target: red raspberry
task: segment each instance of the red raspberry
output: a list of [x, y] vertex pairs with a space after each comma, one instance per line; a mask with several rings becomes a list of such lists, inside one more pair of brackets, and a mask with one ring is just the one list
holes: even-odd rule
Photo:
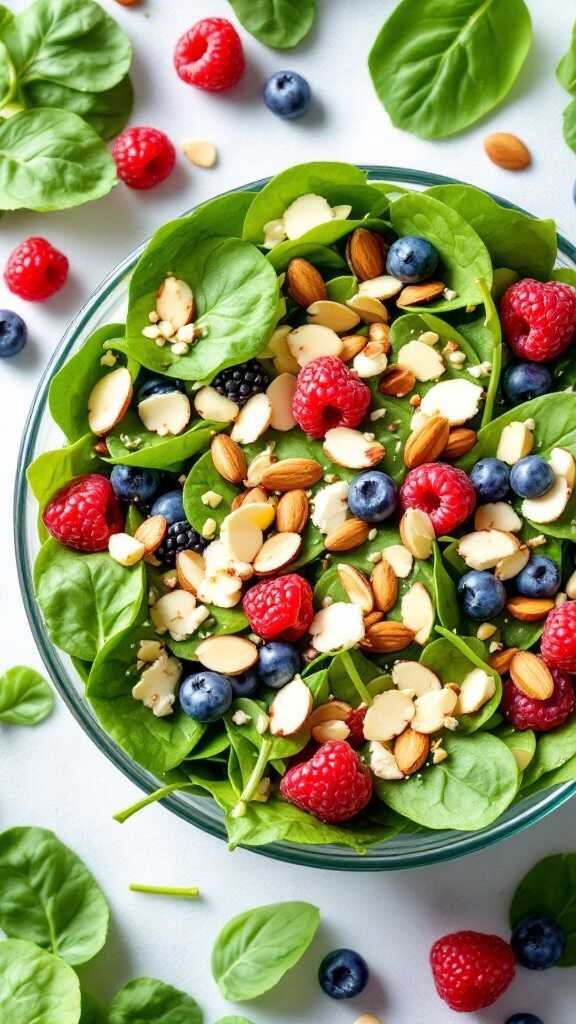
[[327, 823], [345, 822], [357, 815], [370, 801], [372, 794], [372, 778], [370, 772], [346, 741], [329, 741], [324, 743], [309, 761], [291, 768], [282, 778], [280, 788], [282, 796], [288, 801]]
[[544, 283], [528, 278], [515, 283], [506, 290], [500, 304], [500, 314], [505, 338], [515, 355], [520, 358], [538, 362], [550, 361], [566, 350], [576, 337], [576, 289], [566, 283], [554, 282]]
[[364, 722], [367, 710], [366, 705], [350, 710], [346, 719], [346, 724], [350, 730], [350, 734], [347, 738], [347, 742], [356, 750], [363, 745], [365, 741], [363, 730]]
[[428, 513], [437, 535], [451, 532], [461, 525], [472, 513], [476, 504], [476, 495], [473, 485], [463, 471], [455, 467], [440, 463], [425, 463], [408, 472], [400, 491], [402, 509], [416, 508]]
[[141, 190], [149, 189], [165, 180], [173, 170], [176, 159], [176, 153], [173, 144], [163, 132], [150, 127], [141, 126], [127, 129], [116, 138], [112, 150], [112, 155], [116, 163], [118, 176], [125, 184], [134, 189]]
[[10, 291], [29, 301], [44, 301], [60, 290], [66, 282], [69, 265], [67, 257], [51, 245], [46, 239], [39, 237], [31, 237], [18, 245], [8, 258], [4, 273], [4, 279]]
[[120, 507], [109, 480], [104, 475], [90, 474], [75, 479], [58, 492], [47, 505], [43, 514], [43, 522], [50, 534], [67, 547], [78, 551], [93, 552], [105, 550], [111, 535], [123, 531], [123, 516]]
[[334, 356], [324, 356], [313, 360], [305, 365], [298, 375], [296, 389], [293, 400], [293, 414], [298, 424], [304, 432], [316, 438], [323, 438], [329, 429], [337, 427], [356, 428], [365, 416], [371, 401], [371, 393], [369, 387], [345, 366], [341, 360]]
[[492, 1005], [506, 990], [514, 979], [516, 967], [514, 954], [510, 946], [501, 937], [470, 931], [461, 931], [446, 936], [435, 943], [431, 950], [430, 961], [437, 992], [452, 1010], [466, 1012], [474, 1012]]
[[259, 583], [248, 590], [243, 599], [243, 608], [253, 631], [265, 640], [282, 640], [291, 642], [300, 639], [308, 630], [314, 616], [312, 589], [307, 581], [297, 574], [292, 573]]
[[541, 641], [541, 654], [548, 665], [556, 667], [576, 675], [576, 601], [568, 601], [548, 613]]
[[187, 83], [209, 91], [218, 91], [227, 89], [236, 85], [244, 74], [245, 62], [241, 39], [232, 24], [225, 18], [206, 18], [195, 23], [178, 41], [174, 54], [174, 64], [179, 77]]
[[510, 678], [505, 684], [501, 708], [504, 714], [514, 727], [519, 730], [533, 730], [537, 732], [547, 732], [560, 726], [571, 716], [576, 704], [573, 682], [569, 675], [556, 668], [550, 668], [554, 681], [554, 691], [551, 697], [545, 700], [536, 700], [526, 697]]

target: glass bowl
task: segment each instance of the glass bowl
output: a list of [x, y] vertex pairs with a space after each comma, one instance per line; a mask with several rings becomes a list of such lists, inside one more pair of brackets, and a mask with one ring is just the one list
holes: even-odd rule
[[[52, 377], [93, 331], [102, 324], [125, 320], [129, 276], [141, 252], [143, 246], [129, 255], [101, 284], [69, 327], [46, 368], [33, 401], [21, 445], [17, 470], [14, 511], [16, 555], [22, 596], [32, 631], [46, 667], [60, 694], [79, 723], [102, 752], [127, 776], [147, 794], [162, 784], [154, 775], [136, 764], [101, 728], [84, 696], [84, 686], [69, 658], [54, 647], [47, 635], [33, 592], [32, 567], [38, 548], [36, 503], [27, 486], [25, 472], [27, 466], [37, 455], [62, 443], [59, 429], [52, 423], [47, 406], [48, 389]], [[477, 833], [438, 831], [398, 836], [360, 856], [346, 848], [331, 846], [302, 846], [281, 842], [251, 849], [256, 853], [291, 863], [319, 868], [352, 871], [376, 871], [402, 869], [439, 862], [476, 851], [519, 833], [561, 806], [576, 793], [576, 782], [516, 803], [493, 825]], [[212, 800], [184, 793], [170, 795], [162, 803], [186, 821], [222, 840], [226, 838], [221, 812]], [[453, 178], [395, 167], [371, 166], [364, 168], [372, 181], [380, 180], [424, 188], [437, 184], [458, 183]], [[560, 235], [559, 240], [559, 264], [566, 267], [576, 267], [576, 248]], [[259, 190], [267, 182], [259, 180], [232, 191]], [[495, 197], [504, 206], [514, 205], [499, 197]]]

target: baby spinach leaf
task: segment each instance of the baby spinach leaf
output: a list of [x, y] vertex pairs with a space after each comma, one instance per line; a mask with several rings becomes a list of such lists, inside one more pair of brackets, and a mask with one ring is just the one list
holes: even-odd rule
[[413, 775], [400, 784], [376, 780], [376, 792], [380, 799], [398, 813], [411, 820], [432, 829], [453, 829], [459, 831], [475, 831], [486, 827], [499, 817], [514, 799], [518, 788], [519, 775], [515, 758], [505, 744], [491, 734], [479, 732], [469, 736], [446, 735], [443, 743], [449, 757], [443, 763], [424, 770], [421, 776]]
[[572, 150], [576, 151], [576, 99], [573, 99], [564, 110], [563, 117], [563, 130], [564, 138], [567, 144]]
[[94, 436], [85, 435], [67, 447], [45, 452], [38, 456], [27, 469], [27, 477], [28, 483], [41, 509], [42, 509], [56, 492], [72, 479], [85, 473], [98, 472], [102, 469], [102, 464], [94, 451]]
[[124, 332], [124, 324], [109, 324], [96, 329], [86, 340], [82, 346], [65, 364], [51, 380], [49, 391], [49, 407], [52, 418], [62, 430], [69, 441], [73, 442], [89, 432], [87, 403], [90, 393], [95, 384], [108, 372], [116, 368], [101, 365], [101, 358], [104, 353], [104, 343], [116, 339], [122, 339]]
[[433, 575], [434, 602], [441, 624], [449, 630], [457, 630], [460, 624], [460, 615], [457, 596], [456, 586], [445, 566], [439, 545], [435, 543], [434, 548]]
[[322, 246], [329, 246], [333, 245], [346, 237], [359, 227], [363, 227], [381, 235], [386, 235], [389, 231], [388, 225], [383, 221], [377, 218], [364, 218], [359, 220], [349, 219], [335, 219], [312, 228], [295, 241], [289, 240], [279, 243], [269, 253], [268, 258], [271, 264], [277, 269], [286, 266], [295, 252], [295, 247], [307, 244]]
[[0, 124], [0, 210], [28, 209], [42, 212], [70, 208], [99, 198], [107, 194], [117, 182], [115, 164], [104, 142], [88, 124], [75, 114], [67, 111], [43, 108], [26, 110], [16, 114]]
[[554, 220], [540, 220], [518, 210], [503, 207], [483, 191], [468, 185], [436, 185], [426, 192], [458, 212], [474, 229], [487, 247], [494, 266], [506, 267], [518, 272], [523, 277], [533, 277], [547, 281], [554, 265], [557, 250], [556, 227]]
[[[330, 692], [333, 696], [356, 707], [361, 703], [361, 698], [351, 678], [347, 667], [348, 659], [340, 653], [334, 657], [327, 673]], [[353, 663], [354, 667], [363, 683], [367, 684], [380, 675], [380, 668], [357, 649], [352, 649], [346, 653]]]
[[402, 197], [392, 204], [390, 214], [392, 225], [399, 235], [415, 235], [424, 237], [434, 245], [439, 252], [442, 263], [437, 273], [447, 286], [458, 294], [451, 300], [442, 299], [429, 304], [428, 308], [434, 310], [456, 309], [483, 300], [478, 288], [478, 279], [483, 278], [491, 287], [492, 279], [492, 266], [488, 250], [475, 230], [458, 212], [427, 193], [413, 193]]
[[215, 943], [212, 955], [212, 972], [222, 994], [227, 999], [236, 1002], [251, 1000], [275, 987], [287, 971], [299, 961], [310, 945], [319, 926], [320, 916], [317, 908], [308, 903], [296, 901], [266, 905], [246, 912], [233, 918], [222, 930]]
[[500, 677], [485, 661], [485, 649], [483, 643], [474, 637], [462, 637], [445, 628], [439, 628], [443, 639], [432, 641], [424, 650], [420, 659], [420, 663], [433, 670], [443, 683], [453, 682], [459, 684], [471, 672], [476, 668], [480, 668], [494, 679], [495, 692], [492, 698], [477, 712], [458, 716], [459, 725], [458, 734], [462, 735], [475, 732], [488, 723], [499, 706], [502, 698], [502, 685]]
[[315, 20], [316, 10], [315, 0], [230, 0], [236, 15], [245, 29], [266, 46], [278, 49], [288, 49], [294, 47], [308, 35]]
[[330, 275], [336, 272], [347, 270], [347, 265], [342, 257], [333, 248], [313, 242], [297, 240], [281, 243], [281, 251], [279, 245], [269, 253], [268, 258], [272, 265], [279, 274], [285, 271], [290, 261], [294, 258], [298, 257], [306, 259], [314, 265], [321, 273]]
[[15, 17], [14, 13], [9, 10], [4, 4], [0, 4], [0, 32], [4, 32], [12, 23]]
[[534, 758], [524, 776], [524, 787], [529, 788], [543, 776], [560, 768], [576, 755], [576, 714], [574, 714], [562, 725], [549, 734], [545, 733], [539, 736]]
[[32, 942], [14, 939], [0, 942], [0, 1018], [8, 1024], [29, 1024], [33, 1021], [43, 1024], [78, 1024], [81, 1010], [79, 982], [74, 970], [60, 958], [41, 949]]
[[493, 273], [492, 296], [495, 303], [499, 303], [506, 290], [513, 284], [519, 280], [519, 274], [515, 271], [505, 267], [495, 268]]
[[[497, 737], [502, 740], [513, 753], [517, 752], [517, 762], [523, 779], [527, 767], [533, 759], [536, 751], [537, 742], [536, 735], [532, 730], [516, 731], [513, 727], [506, 725], [502, 725], [496, 733]], [[486, 727], [490, 729], [490, 723], [488, 722]], [[520, 792], [520, 796], [524, 795]]]
[[79, 554], [60, 545], [50, 538], [39, 551], [34, 568], [34, 584], [36, 597], [43, 613], [47, 630], [52, 641], [62, 650], [85, 661], [93, 661], [99, 651], [108, 640], [130, 627], [140, 613], [144, 597], [145, 579], [143, 563], [128, 569], [111, 560], [107, 553]]
[[520, 883], [513, 897], [510, 910], [510, 923], [513, 928], [527, 917], [534, 915], [545, 915], [555, 920], [565, 932], [567, 940], [566, 951], [557, 966], [564, 967], [576, 967], [576, 853], [567, 853], [546, 857], [532, 868]]
[[576, 270], [569, 268], [557, 267], [552, 271], [551, 278], [553, 280], [569, 284], [576, 289]]
[[109, 910], [103, 893], [95, 880], [78, 856], [58, 840], [52, 832], [35, 827], [16, 827], [0, 834], [0, 926], [9, 937], [29, 940], [57, 955], [71, 965], [80, 965], [94, 958], [105, 943], [109, 920]]
[[202, 1024], [203, 1016], [198, 1004], [192, 997], [168, 984], [155, 979], [143, 977], [130, 981], [113, 999], [108, 1012], [108, 1024], [147, 1024], [152, 1021], [156, 1024]]
[[333, 301], [344, 303], [355, 295], [358, 290], [358, 280], [352, 275], [340, 275], [326, 282], [328, 298]]
[[576, 93], [576, 24], [575, 22], [572, 32], [570, 47], [557, 66], [556, 73], [559, 81], [566, 91], [572, 94]]
[[227, 1016], [223, 1018], [220, 1018], [216, 1024], [252, 1024], [246, 1017], [232, 1016]]
[[520, 798], [531, 797], [537, 793], [557, 786], [576, 781], [576, 755], [567, 761], [560, 767], [542, 775], [538, 780], [529, 786], [523, 787], [520, 793]]
[[222, 424], [200, 419], [194, 420], [189, 428], [180, 435], [170, 436], [161, 436], [145, 429], [135, 410], [129, 410], [121, 421], [106, 438], [110, 458], [105, 460], [111, 464], [133, 465], [142, 467], [163, 469], [177, 465], [208, 447], [214, 434], [222, 428]]
[[30, 726], [42, 722], [52, 711], [54, 704], [54, 697], [52, 689], [40, 674], [33, 669], [25, 666], [16, 666], [7, 670], [0, 678], [0, 722], [16, 725]]
[[94, 998], [88, 993], [82, 990], [81, 993], [81, 1014], [79, 1024], [107, 1024], [104, 1012]]
[[532, 33], [530, 16], [524, 0], [512, 0], [504, 6], [497, 0], [402, 0], [385, 23], [370, 53], [369, 66], [375, 88], [394, 125], [424, 138], [442, 138], [460, 131], [477, 121], [502, 100], [510, 90], [523, 64], [531, 45]]
[[503, 357], [502, 330], [500, 319], [489, 288], [483, 277], [478, 283], [484, 301], [485, 313], [484, 328], [491, 341], [491, 353], [489, 361], [491, 369], [482, 416], [482, 425], [489, 423], [493, 418], [494, 408], [498, 394]]
[[133, 107], [134, 93], [130, 78], [127, 74], [118, 84], [108, 90], [91, 92], [70, 88], [63, 84], [50, 81], [32, 81], [22, 89], [27, 108], [50, 107], [69, 111], [81, 117], [104, 139], [110, 139], [116, 136], [127, 124]]

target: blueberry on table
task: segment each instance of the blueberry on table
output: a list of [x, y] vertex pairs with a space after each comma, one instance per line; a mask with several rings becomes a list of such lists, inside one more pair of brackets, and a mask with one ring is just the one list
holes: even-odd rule
[[140, 386], [137, 393], [136, 404], [138, 405], [146, 399], [157, 395], [173, 393], [175, 391], [185, 393], [185, 383], [177, 379], [171, 379], [164, 377], [151, 377]]
[[510, 474], [510, 485], [515, 494], [523, 498], [535, 498], [546, 494], [554, 484], [555, 477], [554, 472], [550, 464], [540, 457], [535, 455], [530, 455], [519, 460], [512, 468]]
[[514, 582], [518, 593], [524, 596], [534, 598], [544, 598], [553, 596], [559, 591], [561, 580], [559, 567], [551, 558], [536, 555], [532, 557], [525, 567], [515, 578]]
[[121, 465], [113, 466], [110, 479], [114, 492], [120, 500], [139, 505], [147, 505], [153, 500], [160, 486], [161, 477], [157, 470]]
[[222, 718], [230, 708], [233, 697], [232, 682], [230, 678], [219, 673], [208, 671], [200, 671], [183, 679], [179, 693], [179, 702], [184, 713], [198, 721], [204, 723], [214, 722]]
[[405, 236], [396, 240], [390, 247], [387, 257], [386, 267], [388, 274], [407, 284], [416, 284], [430, 278], [436, 271], [439, 261], [439, 255], [437, 250], [430, 242], [423, 238], [415, 236]]
[[275, 641], [271, 641], [259, 647], [257, 671], [262, 683], [274, 689], [279, 689], [291, 681], [301, 668], [301, 658], [297, 649], [290, 643]]
[[169, 526], [177, 522], [182, 522], [186, 520], [183, 503], [183, 494], [181, 489], [179, 488], [166, 492], [157, 498], [151, 508], [150, 515], [162, 515], [166, 520]]
[[241, 675], [229, 678], [235, 696], [238, 697], [250, 698], [255, 696], [261, 685], [261, 680], [255, 670], [249, 670]]
[[201, 554], [209, 542], [201, 537], [188, 522], [186, 519], [170, 524], [162, 543], [155, 552], [156, 557], [166, 566], [172, 569], [175, 565], [177, 556], [181, 551], [191, 550]]
[[0, 312], [0, 358], [7, 358], [15, 355], [23, 349], [27, 340], [27, 328], [25, 323], [21, 317], [13, 311], [2, 309]]
[[285, 119], [294, 119], [303, 116], [309, 108], [311, 103], [311, 90], [309, 84], [305, 78], [296, 72], [285, 70], [274, 73], [266, 82], [264, 90], [264, 99], [267, 106], [272, 112]]
[[503, 583], [488, 571], [472, 570], [461, 577], [458, 584], [458, 592], [461, 597], [464, 611], [472, 619], [481, 621], [495, 617], [503, 611], [506, 603], [506, 591]]
[[532, 970], [545, 970], [555, 965], [560, 961], [566, 950], [566, 936], [564, 931], [553, 919], [543, 915], [533, 915], [523, 920], [514, 928], [511, 938], [511, 945], [518, 962], [523, 966]]
[[547, 394], [552, 389], [552, 375], [547, 366], [537, 363], [525, 362], [513, 365], [507, 369], [503, 381], [503, 386], [507, 397], [511, 404], [516, 405], [537, 397]]
[[343, 948], [332, 952], [325, 957], [320, 965], [318, 977], [321, 988], [330, 997], [337, 1000], [353, 998], [363, 991], [368, 981], [369, 973], [367, 964], [361, 955], [352, 950]]
[[509, 491], [510, 469], [506, 463], [496, 458], [485, 458], [478, 461], [471, 470], [469, 476], [478, 496], [484, 501], [498, 501], [507, 497]]
[[517, 1013], [506, 1020], [505, 1024], [543, 1024], [543, 1021], [538, 1017], [530, 1013], [524, 1013]]
[[264, 368], [257, 359], [251, 359], [244, 363], [229, 367], [221, 371], [213, 380], [211, 386], [219, 393], [242, 407], [254, 395], [265, 391], [270, 383], [270, 379]]
[[369, 470], [356, 476], [350, 485], [348, 495], [348, 505], [352, 514], [366, 522], [375, 523], [388, 519], [395, 511], [398, 501], [398, 489], [392, 478], [385, 473], [377, 470]]

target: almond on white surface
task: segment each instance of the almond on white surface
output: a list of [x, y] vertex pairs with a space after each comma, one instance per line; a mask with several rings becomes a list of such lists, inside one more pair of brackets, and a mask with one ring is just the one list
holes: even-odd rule
[[268, 710], [270, 722], [270, 733], [274, 736], [289, 736], [297, 732], [306, 722], [312, 710], [313, 704], [312, 693], [300, 677], [296, 676], [293, 680], [279, 690]]
[[402, 544], [390, 545], [382, 550], [382, 556], [392, 567], [397, 577], [401, 579], [409, 576], [412, 570], [414, 558], [413, 554]]
[[418, 411], [424, 415], [429, 416], [438, 414], [447, 418], [451, 426], [460, 425], [473, 418], [477, 414], [483, 393], [482, 387], [470, 381], [459, 379], [451, 379], [434, 384], [423, 397]]
[[446, 718], [452, 715], [456, 708], [458, 699], [457, 693], [453, 689], [444, 687], [443, 689], [431, 691], [416, 698], [415, 705], [415, 714], [411, 725], [414, 730], [426, 734], [430, 734], [440, 731], [444, 726]]
[[270, 426], [278, 431], [285, 432], [293, 428], [296, 424], [292, 411], [292, 406], [296, 385], [296, 376], [292, 373], [285, 372], [280, 374], [271, 382], [266, 392], [271, 408]]
[[343, 348], [343, 341], [336, 332], [330, 328], [316, 324], [306, 324], [290, 332], [287, 337], [287, 343], [290, 352], [301, 368], [309, 362], [319, 357], [326, 356], [339, 356]]
[[220, 423], [228, 423], [234, 421], [239, 413], [239, 406], [234, 402], [222, 395], [210, 386], [205, 386], [196, 392], [194, 399], [194, 407], [199, 416], [204, 419]]
[[156, 304], [156, 311], [161, 321], [168, 321], [175, 331], [189, 323], [193, 316], [194, 310], [194, 300], [192, 290], [186, 282], [173, 276], [168, 276], [157, 291]]
[[296, 532], [280, 532], [267, 539], [256, 556], [253, 563], [254, 570], [257, 575], [271, 575], [288, 566], [296, 560], [302, 546], [302, 537]]
[[475, 512], [474, 522], [475, 530], [480, 531], [493, 529], [513, 533], [520, 531], [522, 527], [522, 521], [512, 506], [506, 502], [501, 501], [478, 506]]
[[519, 550], [520, 542], [513, 534], [495, 529], [489, 529], [473, 532], [465, 535], [458, 543], [457, 552], [469, 568], [477, 570], [485, 570], [493, 568], [503, 559]]
[[384, 743], [389, 741], [400, 735], [413, 719], [415, 714], [415, 705], [410, 696], [399, 690], [389, 690], [375, 696], [373, 701], [366, 713], [363, 730], [365, 739], [378, 741]]
[[402, 598], [401, 603], [401, 618], [404, 625], [414, 632], [414, 641], [422, 646], [427, 642], [434, 627], [436, 615], [434, 606], [427, 589], [422, 583], [418, 582], [413, 584]]
[[397, 689], [409, 691], [417, 697], [427, 692], [442, 689], [442, 684], [437, 675], [428, 668], [418, 662], [406, 660], [396, 662], [392, 669], [392, 679]]
[[201, 605], [197, 606], [196, 599], [192, 593], [181, 589], [177, 589], [160, 597], [150, 609], [150, 616], [157, 633], [161, 635], [168, 632], [174, 641], [184, 640], [195, 633], [203, 621], [210, 616], [208, 609]]
[[339, 334], [344, 334], [354, 329], [360, 321], [359, 315], [349, 307], [342, 303], [326, 299], [322, 299], [312, 303], [307, 309], [308, 323], [327, 327]]
[[317, 612], [310, 627], [311, 643], [315, 650], [321, 653], [330, 653], [351, 648], [363, 639], [365, 631], [362, 608], [358, 605], [341, 602], [335, 602]]
[[373, 739], [368, 746], [368, 764], [373, 774], [378, 778], [391, 781], [404, 779], [403, 773], [400, 769], [392, 751], [382, 743]]
[[505, 426], [502, 431], [499, 440], [496, 453], [497, 458], [512, 466], [531, 452], [533, 445], [533, 434], [525, 422], [519, 421], [513, 421]]
[[217, 153], [216, 146], [208, 140], [202, 139], [187, 139], [182, 146], [182, 150], [189, 161], [195, 166], [208, 169], [214, 166], [217, 160]]
[[252, 396], [240, 411], [236, 419], [230, 437], [239, 444], [250, 444], [257, 440], [270, 426], [272, 411], [270, 401], [267, 395], [263, 393], [259, 393]]
[[355, 469], [369, 468], [378, 464], [385, 455], [385, 449], [379, 442], [372, 439], [368, 439], [361, 431], [345, 427], [336, 427], [327, 431], [323, 445], [324, 452], [331, 461], [346, 468]]
[[156, 717], [163, 717], [172, 713], [176, 695], [176, 689], [180, 680], [182, 669], [181, 663], [176, 659], [163, 652], [158, 657], [142, 674], [138, 682], [132, 689], [132, 698], [143, 702], [145, 706], [151, 709]]
[[344, 522], [348, 515], [347, 499], [349, 486], [347, 481], [338, 481], [319, 490], [314, 497], [312, 503], [312, 521], [321, 533], [328, 535]]
[[321, 224], [329, 222], [334, 219], [333, 210], [325, 198], [315, 194], [311, 193], [301, 196], [289, 205], [283, 216], [283, 225], [285, 233], [288, 239], [296, 239]]
[[477, 668], [466, 675], [460, 685], [456, 709], [456, 714], [467, 714], [476, 712], [486, 704], [494, 695], [496, 691], [496, 684], [493, 676], [481, 669]]
[[551, 489], [543, 496], [531, 499], [524, 499], [521, 506], [522, 516], [538, 524], [544, 524], [553, 522], [560, 518], [569, 502], [571, 494], [571, 489], [565, 476], [556, 476]]
[[260, 503], [249, 503], [241, 506], [230, 513], [224, 520], [221, 526], [220, 538], [229, 555], [236, 561], [252, 563], [264, 543], [263, 531], [269, 527], [274, 519], [275, 511], [271, 505]]
[[255, 644], [251, 641], [244, 637], [231, 635], [221, 635], [207, 638], [198, 645], [195, 655], [196, 659], [206, 668], [210, 670], [234, 676], [246, 672], [256, 663], [258, 656], [258, 650]]
[[109, 432], [122, 419], [130, 404], [133, 392], [132, 380], [128, 368], [120, 367], [101, 378], [93, 388], [88, 399], [88, 421], [91, 432], [96, 435], [101, 436]]
[[396, 360], [398, 365], [414, 374], [417, 381], [425, 382], [439, 378], [446, 370], [442, 356], [431, 346], [419, 340], [413, 340], [404, 345], [400, 349]]
[[164, 394], [156, 394], [145, 399], [138, 404], [138, 414], [146, 429], [161, 436], [175, 436], [183, 432], [188, 425], [191, 417], [191, 409], [189, 397], [178, 390]]
[[111, 558], [119, 564], [125, 567], [129, 567], [134, 565], [141, 561], [146, 552], [145, 545], [134, 537], [126, 533], [115, 533], [110, 536], [108, 546], [108, 550]]

